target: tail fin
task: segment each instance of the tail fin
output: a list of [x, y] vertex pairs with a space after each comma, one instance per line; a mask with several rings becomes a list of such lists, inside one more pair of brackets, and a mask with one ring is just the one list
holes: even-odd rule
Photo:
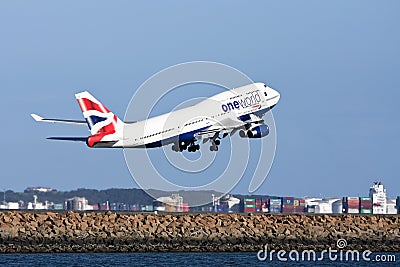
[[118, 117], [105, 107], [102, 103], [92, 96], [89, 92], [85, 91], [85, 92], [78, 93], [75, 95], [89, 128], [92, 135], [100, 135], [103, 137], [111, 134], [118, 133], [122, 132], [123, 123]]

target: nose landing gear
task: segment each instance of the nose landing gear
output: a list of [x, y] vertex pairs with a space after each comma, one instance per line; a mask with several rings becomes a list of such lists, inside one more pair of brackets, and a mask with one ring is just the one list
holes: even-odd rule
[[210, 147], [210, 151], [218, 151], [218, 145], [220, 145], [220, 140], [216, 139], [217, 140], [211, 140], [212, 145]]

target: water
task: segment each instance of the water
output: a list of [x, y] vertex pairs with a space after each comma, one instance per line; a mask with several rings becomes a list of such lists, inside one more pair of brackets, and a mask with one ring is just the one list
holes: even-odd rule
[[[259, 261], [257, 257], [257, 253], [133, 253], [93, 254], [88, 253], [84, 254], [20, 254], [0, 255], [0, 266], [175, 266], [250, 266], [383, 266], [400, 266], [400, 253], [389, 253], [396, 257], [396, 262], [365, 262], [361, 261], [357, 262], [343, 262], [338, 261], [334, 262], [326, 258], [325, 260], [316, 262], [310, 261], [301, 262], [289, 261], [285, 263], [277, 260], [272, 261]], [[388, 253], [373, 253], [370, 258], [374, 258], [376, 254], [384, 255], [388, 255]]]

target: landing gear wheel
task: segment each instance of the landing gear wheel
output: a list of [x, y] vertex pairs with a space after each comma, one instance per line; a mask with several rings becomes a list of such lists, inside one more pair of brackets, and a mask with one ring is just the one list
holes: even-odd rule
[[214, 143], [215, 141], [215, 145], [218, 145], [216, 146], [220, 145], [220, 140], [215, 140]]
[[180, 149], [178, 149], [178, 148], [175, 144], [172, 146], [172, 150], [176, 152], [180, 151]]
[[210, 151], [218, 151], [218, 146], [214, 145], [210, 146]]
[[179, 151], [181, 152], [187, 149], [189, 147], [185, 144], [181, 144], [179, 147]]
[[189, 153], [190, 152], [194, 152], [200, 149], [200, 146], [198, 145], [193, 145], [189, 147], [188, 148]]

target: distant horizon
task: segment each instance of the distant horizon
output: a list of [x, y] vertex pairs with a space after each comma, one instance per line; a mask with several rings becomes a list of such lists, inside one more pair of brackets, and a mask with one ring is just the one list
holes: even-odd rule
[[[185, 190], [171, 191], [159, 189], [144, 189], [135, 187], [127, 188], [112, 187], [108, 188], [100, 188], [102, 189], [94, 188], [89, 188], [81, 187], [73, 189], [59, 189], [46, 186], [28, 186], [23, 191], [19, 191], [12, 189], [5, 189], [5, 192], [10, 191], [17, 193], [22, 193], [26, 190], [32, 188], [45, 188], [54, 190], [58, 192], [66, 192], [77, 191], [81, 189], [84, 190], [92, 190], [103, 191], [117, 189], [127, 190], [132, 189], [146, 191], [147, 190], [151, 190], [167, 192], [191, 192], [195, 191], [196, 192], [214, 192], [218, 193], [223, 194], [222, 192], [218, 192], [213, 190]], [[309, 195], [302, 196], [298, 195], [294, 195], [268, 194], [256, 193], [252, 194], [248, 194], [237, 192], [232, 192], [226, 193], [233, 195], [249, 195], [247, 196], [256, 195], [260, 196], [264, 195], [267, 196], [290, 197], [306, 198], [309, 197], [314, 198], [312, 197], [319, 198], [331, 198], [354, 197], [365, 197], [369, 195], [369, 190], [366, 190], [366, 194], [349, 195], [344, 194], [339, 196], [329, 195], [331, 196]], [[400, 196], [400, 192], [397, 194], [390, 194], [390, 189], [387, 193], [387, 197], [394, 199]], [[4, 192], [4, 188], [0, 188], [0, 199], [2, 199], [1, 196]], [[381, 183], [388, 189], [383, 182]], [[379, 182], [378, 180], [374, 182]]]

